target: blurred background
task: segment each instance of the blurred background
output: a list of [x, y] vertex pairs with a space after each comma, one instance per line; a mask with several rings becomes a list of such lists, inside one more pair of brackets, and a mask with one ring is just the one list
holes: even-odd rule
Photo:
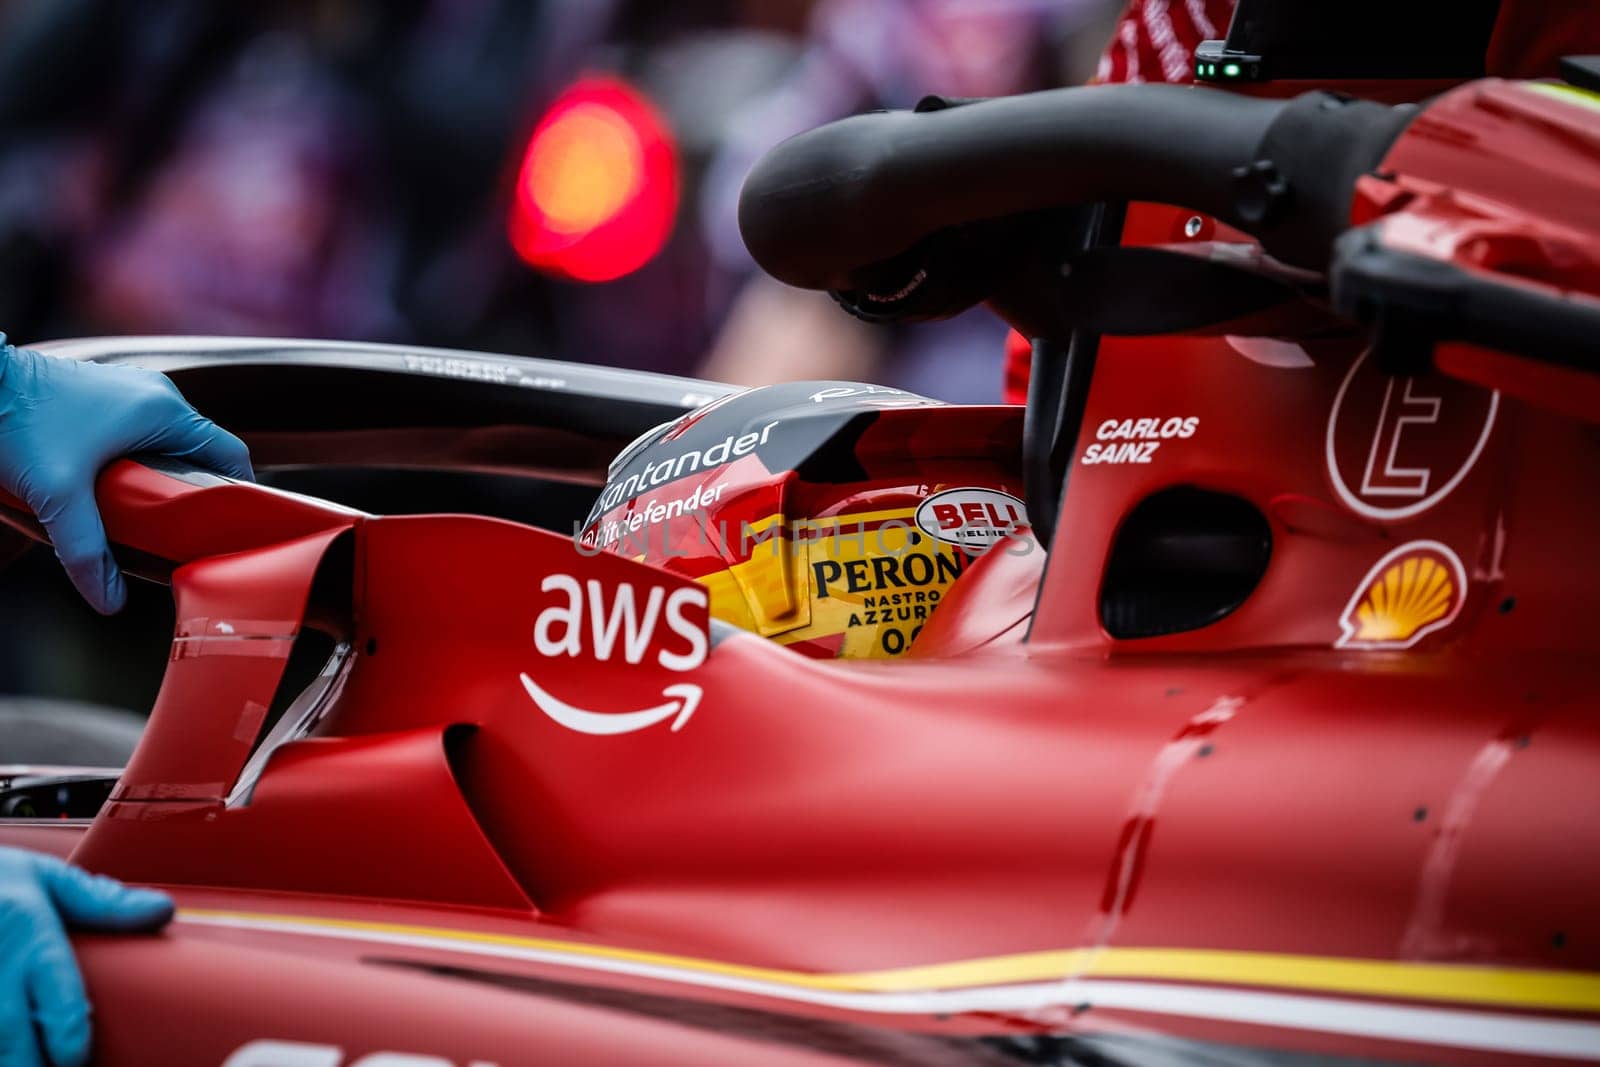
[[[922, 95], [989, 96], [1087, 81], [1115, 25], [1123, 0], [261, 0], [247, 4], [197, 0], [0, 0], [0, 326], [16, 344], [95, 334], [228, 334], [356, 339], [487, 350], [686, 374], [751, 385], [795, 378], [854, 378], [885, 382], [955, 402], [999, 401], [1004, 328], [982, 310], [946, 322], [891, 329], [865, 326], [838, 312], [826, 297], [759, 278], [738, 236], [734, 205], [744, 173], [764, 150], [790, 134], [860, 110], [912, 106]], [[41, 694], [147, 709], [171, 629], [166, 591], [145, 588], [111, 631], [74, 596], [47, 552], [35, 552], [0, 582], [0, 694]]]
[[[924, 93], [983, 97], [1087, 80], [1121, 5], [1113, 0], [288, 0], [219, 4], [210, 0], [0, 0], [0, 325], [18, 342], [100, 333], [215, 333], [342, 338], [474, 348], [710, 376], [752, 384], [789, 377], [866, 376], [965, 402], [998, 398], [999, 326], [975, 320], [892, 336], [856, 328], [819, 298], [758, 283], [735, 227], [735, 200], [745, 169], [775, 141], [860, 109], [912, 106]], [[993, 358], [972, 357], [968, 343], [992, 340]]]

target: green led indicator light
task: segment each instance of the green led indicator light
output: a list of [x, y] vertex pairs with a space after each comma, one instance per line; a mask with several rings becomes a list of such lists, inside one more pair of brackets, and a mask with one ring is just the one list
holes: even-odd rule
[[1223, 72], [1226, 77], [1237, 77], [1241, 73], [1241, 69], [1239, 65], [1235, 63], [1228, 63], [1223, 68]]

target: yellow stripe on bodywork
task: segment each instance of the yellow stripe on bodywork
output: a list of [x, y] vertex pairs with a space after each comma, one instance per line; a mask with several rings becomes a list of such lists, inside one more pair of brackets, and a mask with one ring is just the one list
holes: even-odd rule
[[1600, 93], [1570, 85], [1547, 82], [1525, 82], [1522, 87], [1539, 94], [1593, 110], [1600, 110]]
[[429, 938], [447, 950], [451, 944], [504, 946], [570, 955], [577, 966], [584, 959], [621, 961], [694, 973], [742, 978], [797, 988], [860, 993], [904, 993], [1077, 979], [1140, 979], [1251, 986], [1346, 995], [1561, 1011], [1600, 1012], [1600, 974], [1463, 965], [1194, 949], [1142, 948], [1070, 949], [972, 959], [905, 968], [852, 973], [807, 973], [578, 942], [441, 928], [293, 915], [185, 909], [178, 916], [195, 918]]

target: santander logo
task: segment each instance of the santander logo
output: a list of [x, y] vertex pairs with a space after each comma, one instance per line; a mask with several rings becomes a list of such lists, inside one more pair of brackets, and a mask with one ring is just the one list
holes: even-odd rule
[[[556, 597], [535, 616], [534, 645], [544, 658], [589, 661], [600, 680], [605, 670], [615, 671], [618, 662], [631, 666], [652, 665], [674, 672], [688, 672], [703, 664], [709, 652], [709, 592], [698, 584], [673, 586], [579, 579], [571, 574], [548, 574], [541, 583], [541, 592]], [[519, 677], [532, 702], [550, 719], [575, 732], [603, 736], [635, 732], [672, 719], [671, 731], [681, 730], [699, 705], [703, 692], [697, 684], [670, 684], [661, 690], [662, 702], [624, 712], [594, 710], [557, 698], [526, 672]]]

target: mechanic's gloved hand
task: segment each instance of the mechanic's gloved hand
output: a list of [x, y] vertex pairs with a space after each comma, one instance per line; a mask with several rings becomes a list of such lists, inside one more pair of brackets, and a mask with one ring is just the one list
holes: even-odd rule
[[173, 915], [173, 902], [164, 894], [152, 890], [126, 887], [114, 880], [86, 873], [53, 857], [0, 846], [0, 1067], [77, 1067], [87, 1062], [90, 1046], [89, 1004], [63, 923], [76, 928], [121, 933], [153, 931], [165, 925]]
[[25, 502], [37, 516], [78, 591], [102, 614], [118, 612], [126, 600], [125, 581], [112, 559], [94, 495], [95, 480], [102, 468], [115, 459], [139, 451], [180, 457], [229, 477], [254, 480], [247, 449], [240, 440], [197, 413], [164, 375], [146, 370], [56, 358], [8, 345], [0, 332], [0, 486]]

